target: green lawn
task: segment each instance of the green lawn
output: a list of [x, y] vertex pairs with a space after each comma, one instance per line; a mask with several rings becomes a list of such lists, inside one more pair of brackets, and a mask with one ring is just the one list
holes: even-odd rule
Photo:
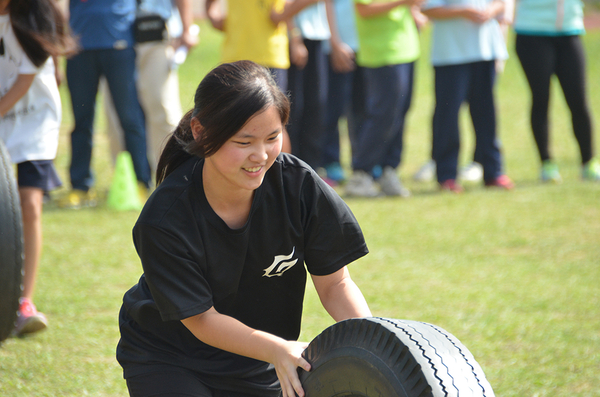
[[[414, 100], [406, 129], [405, 146], [401, 175], [414, 194], [412, 198], [351, 199], [347, 200], [363, 228], [371, 253], [351, 266], [351, 274], [362, 289], [375, 316], [431, 322], [454, 334], [469, 348], [483, 368], [498, 397], [549, 396], [600, 396], [600, 184], [586, 183], [579, 180], [578, 150], [570, 128], [570, 117], [557, 83], [552, 98], [552, 148], [565, 182], [560, 185], [544, 185], [538, 182], [539, 163], [528, 123], [529, 93], [510, 38], [511, 58], [497, 84], [499, 124], [507, 172], [518, 185], [514, 192], [488, 191], [477, 185], [469, 185], [463, 195], [440, 194], [433, 183], [416, 184], [409, 179], [428, 157], [430, 149], [430, 126], [433, 109], [432, 72], [427, 56], [430, 30], [423, 32], [424, 55], [418, 66]], [[49, 330], [32, 337], [6, 340], [0, 348], [0, 396], [126, 396], [126, 388], [113, 353], [118, 339], [117, 315], [123, 293], [136, 282], [142, 271], [131, 241], [131, 229], [138, 215], [134, 212], [111, 212], [102, 203], [98, 208], [75, 211], [58, 210], [50, 203], [44, 213], [45, 246], [37, 284], [36, 304], [49, 317]], [[181, 68], [180, 78], [183, 107], [190, 108], [193, 92], [204, 74], [217, 63], [220, 37], [202, 23], [202, 42]], [[589, 92], [596, 122], [600, 122], [600, 32], [594, 31], [584, 37], [588, 58]], [[98, 191], [104, 196], [109, 188], [112, 175], [102, 118], [98, 118], [94, 157]], [[333, 322], [321, 307], [310, 285], [305, 309], [302, 339], [310, 340]], [[68, 132], [73, 124], [67, 94], [63, 86], [65, 117], [57, 165], [66, 183], [69, 158]], [[472, 132], [466, 108], [463, 123], [461, 162], [466, 164], [472, 153]], [[349, 153], [344, 139], [344, 158], [348, 167]]]

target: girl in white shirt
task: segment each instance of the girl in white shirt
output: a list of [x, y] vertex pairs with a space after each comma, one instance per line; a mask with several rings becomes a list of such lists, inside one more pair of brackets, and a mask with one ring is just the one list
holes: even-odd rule
[[41, 254], [42, 240], [41, 214], [44, 194], [61, 184], [52, 162], [56, 154], [61, 116], [60, 100], [53, 57], [72, 51], [76, 47], [73, 39], [67, 35], [62, 15], [53, 0], [0, 0], [0, 137], [6, 146], [13, 163], [17, 164], [17, 176], [23, 221], [24, 249], [24, 269], [23, 288], [14, 334], [19, 335], [38, 331], [46, 327], [47, 321], [44, 315], [38, 312], [32, 302], [36, 273]]

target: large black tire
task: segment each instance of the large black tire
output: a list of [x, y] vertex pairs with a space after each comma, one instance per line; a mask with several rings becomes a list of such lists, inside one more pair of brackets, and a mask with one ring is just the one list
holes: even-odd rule
[[481, 368], [467, 348], [451, 334], [434, 325], [414, 321], [379, 318], [363, 318], [347, 320], [337, 323], [325, 330], [313, 340], [303, 354], [312, 367], [310, 372], [300, 371], [300, 378], [307, 397], [359, 396], [364, 397], [422, 397], [463, 396], [493, 397], [494, 393]]
[[4, 143], [0, 139], [0, 342], [4, 341], [12, 332], [17, 314], [21, 290], [23, 263], [23, 237], [21, 211], [17, 186], [14, 176], [12, 164]]

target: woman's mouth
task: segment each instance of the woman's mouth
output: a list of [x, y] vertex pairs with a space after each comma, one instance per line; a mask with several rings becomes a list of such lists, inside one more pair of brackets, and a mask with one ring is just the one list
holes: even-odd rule
[[255, 173], [260, 171], [263, 167], [261, 166], [255, 166], [257, 167], [242, 168], [246, 171], [251, 173]]

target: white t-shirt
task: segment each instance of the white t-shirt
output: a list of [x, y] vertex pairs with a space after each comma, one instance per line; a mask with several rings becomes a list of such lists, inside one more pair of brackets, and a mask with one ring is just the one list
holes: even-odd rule
[[61, 105], [59, 92], [56, 84], [54, 62], [50, 57], [43, 66], [39, 68], [35, 67], [24, 52], [13, 31], [10, 21], [9, 15], [0, 15], [0, 39], [2, 43], [0, 47], [0, 96], [4, 96], [14, 84], [19, 74], [36, 74], [31, 87], [27, 92], [4, 117], [0, 117], [0, 137], [5, 143], [13, 163], [35, 160], [50, 160], [55, 158], [57, 150], [59, 131], [61, 120]]

